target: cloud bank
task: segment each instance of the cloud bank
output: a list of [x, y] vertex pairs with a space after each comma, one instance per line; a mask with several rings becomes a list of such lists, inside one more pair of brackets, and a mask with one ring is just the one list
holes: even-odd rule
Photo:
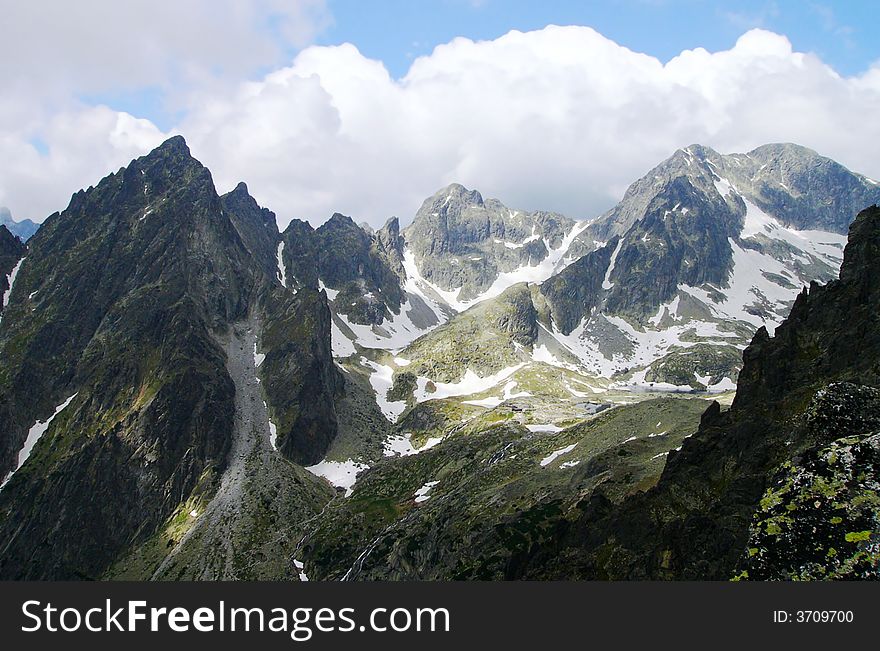
[[[172, 131], [185, 135], [193, 153], [213, 171], [218, 190], [226, 191], [243, 179], [260, 202], [276, 212], [282, 228], [293, 216], [321, 224], [335, 210], [378, 225], [393, 214], [408, 222], [424, 198], [454, 180], [518, 208], [556, 210], [574, 217], [591, 218], [617, 202], [628, 184], [678, 148], [698, 141], [722, 152], [745, 151], [768, 142], [790, 141], [803, 144], [873, 177], [880, 176], [880, 163], [869, 144], [880, 140], [880, 63], [859, 77], [842, 77], [814, 55], [794, 52], [786, 37], [762, 30], [748, 31], [728, 51], [687, 50], [667, 63], [622, 47], [587, 27], [550, 27], [530, 33], [512, 32], [492, 41], [455, 40], [414, 61], [405, 78], [393, 80], [380, 62], [363, 57], [353, 45], [305, 48], [290, 64], [251, 82], [203, 85], [188, 95], [182, 119]], [[148, 122], [101, 107], [84, 107], [52, 117], [41, 133], [50, 150], [43, 155], [15, 131], [0, 126], [0, 204], [9, 203], [16, 215], [38, 219], [63, 205], [68, 194], [161, 141], [165, 134]]]

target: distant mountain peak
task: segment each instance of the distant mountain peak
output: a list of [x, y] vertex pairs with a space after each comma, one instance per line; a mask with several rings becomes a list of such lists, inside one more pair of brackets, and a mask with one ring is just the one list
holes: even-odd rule
[[5, 251], [6, 248], [15, 249], [18, 254], [24, 249], [21, 238], [16, 235], [7, 228], [5, 224], [0, 223], [0, 247], [0, 251]]
[[691, 155], [696, 156], [702, 160], [720, 157], [721, 154], [709, 146], [698, 143], [695, 143], [690, 145], [682, 150], [678, 150]]
[[450, 205], [455, 206], [482, 206], [484, 202], [483, 198], [480, 192], [476, 190], [470, 190], [461, 184], [457, 183], [452, 183], [437, 191], [430, 199], [426, 200], [425, 204], [436, 206], [445, 207]]
[[400, 228], [399, 219], [395, 216], [393, 216], [387, 220], [382, 228], [382, 230], [390, 232], [399, 233]]
[[320, 226], [318, 230], [333, 228], [331, 229], [341, 228], [362, 230], [354, 221], [350, 216], [335, 212], [326, 223]]
[[815, 151], [805, 146], [789, 142], [781, 142], [779, 143], [768, 143], [757, 147], [749, 152], [748, 155], [753, 156], [759, 156], [763, 155], [778, 156], [782, 155], [817, 158], [825, 159], [827, 157], [822, 156]]
[[40, 225], [28, 219], [17, 221], [13, 218], [11, 211], [6, 207], [0, 206], [0, 225], [4, 226], [14, 235], [18, 237], [25, 242], [36, 233]]

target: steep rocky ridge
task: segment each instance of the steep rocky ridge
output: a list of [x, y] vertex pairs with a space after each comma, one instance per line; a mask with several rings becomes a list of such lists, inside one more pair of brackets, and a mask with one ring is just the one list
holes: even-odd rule
[[[769, 145], [744, 155], [723, 156], [708, 148], [695, 145], [680, 151], [631, 186], [620, 204], [586, 229], [602, 245], [541, 285], [552, 317], [552, 330], [561, 343], [584, 361], [588, 371], [606, 377], [617, 377], [636, 386], [702, 387], [713, 386], [702, 381], [717, 364], [700, 352], [732, 360], [736, 348], [743, 349], [758, 327], [775, 328], [788, 313], [800, 288], [814, 281], [827, 282], [836, 276], [845, 239], [839, 235], [856, 212], [845, 212], [853, 206], [863, 207], [880, 198], [880, 188], [868, 179], [806, 149], [790, 145]], [[667, 368], [681, 368], [684, 356], [695, 362], [690, 377], [665, 372]], [[722, 377], [731, 385], [737, 380], [738, 364], [730, 364]]]
[[[230, 375], [223, 347], [230, 329], [259, 313], [260, 331], [254, 335], [264, 349], [265, 365], [261, 370], [268, 410], [278, 422], [279, 464], [288, 456], [304, 462], [322, 457], [336, 432], [335, 397], [341, 382], [330, 353], [330, 317], [325, 298], [316, 289], [297, 293], [284, 287], [275, 274], [274, 253], [279, 239], [272, 214], [259, 208], [242, 186], [222, 198], [217, 195], [209, 171], [191, 157], [182, 138], [176, 137], [89, 189], [75, 193], [67, 210], [49, 217], [31, 242], [0, 330], [0, 467], [7, 480], [0, 492], [0, 574], [5, 578], [92, 578], [100, 576], [122, 555], [155, 538], [162, 525], [194, 500], [206, 502], [227, 479], [234, 434], [236, 384]], [[284, 485], [282, 494], [327, 495], [320, 481], [309, 474], [310, 481]], [[299, 324], [301, 335], [281, 336], [277, 330]], [[257, 362], [257, 349], [245, 352]]]
[[[878, 321], [880, 292], [875, 281], [880, 249], [880, 210], [875, 207], [863, 211], [852, 225], [839, 280], [801, 292], [788, 318], [771, 338], [762, 328], [746, 351], [737, 394], [731, 410], [708, 409], [699, 429], [669, 461], [656, 488], [633, 497], [617, 508], [595, 495], [582, 503], [582, 516], [561, 535], [559, 545], [536, 550], [523, 576], [558, 576], [592, 578], [731, 578], [741, 562], [747, 573], [786, 545], [801, 552], [801, 558], [788, 557], [776, 576], [806, 575], [814, 558], [804, 550], [815, 542], [827, 551], [827, 540], [810, 541], [806, 536], [816, 523], [804, 530], [798, 519], [818, 516], [806, 508], [799, 512], [797, 499], [784, 500], [785, 473], [802, 473], [803, 485], [825, 466], [816, 466], [816, 459], [835, 449], [862, 445], [869, 459], [876, 430], [876, 387], [880, 386], [880, 332]], [[865, 530], [864, 512], [853, 506], [877, 494], [869, 476], [847, 476], [843, 467], [836, 477], [850, 487], [818, 498], [814, 492], [815, 512], [825, 507], [823, 527], [831, 527], [837, 555], [855, 560], [849, 569], [854, 574], [877, 563], [869, 548], [877, 533], [876, 521]], [[776, 518], [771, 510], [779, 503], [792, 505], [785, 520]], [[837, 506], [821, 507], [829, 496]], [[836, 571], [837, 561], [828, 556], [828, 564]]]
[[0, 328], [0, 400], [4, 474], [17, 469], [19, 450], [35, 423], [67, 403], [25, 463], [0, 492], [2, 573], [6, 578], [96, 577], [130, 539], [159, 521], [206, 476], [222, 469], [228, 447], [234, 390], [212, 333], [244, 314], [255, 279], [245, 263], [247, 254], [223, 210], [207, 170], [191, 158], [182, 139], [176, 138], [89, 189], [75, 194], [65, 212], [50, 216], [34, 238], [16, 284], [23, 283]]

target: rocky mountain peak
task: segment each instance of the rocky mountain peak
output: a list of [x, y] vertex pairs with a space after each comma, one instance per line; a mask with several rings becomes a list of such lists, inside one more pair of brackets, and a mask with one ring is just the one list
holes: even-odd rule
[[162, 156], [173, 155], [177, 155], [185, 157], [191, 157], [191, 153], [187, 144], [183, 136], [178, 134], [167, 139], [152, 151], [150, 155]]
[[403, 251], [404, 242], [400, 234], [400, 229], [398, 217], [390, 217], [382, 228], [375, 232], [375, 236], [381, 249], [388, 255], [389, 262], [396, 271], [402, 271]]
[[249, 189], [247, 185], [244, 181], [240, 181], [235, 187], [229, 194], [233, 196], [246, 196], [250, 197]]
[[182, 136], [175, 136], [165, 141], [146, 155], [135, 160], [125, 170], [141, 173], [145, 175], [164, 176], [174, 172], [184, 172], [197, 173], [208, 170], [198, 160], [193, 157], [190, 150]]
[[[243, 184], [223, 197], [218, 197], [209, 171], [191, 155], [183, 139], [176, 137], [73, 197], [68, 208], [50, 217], [27, 253], [0, 330], [0, 477], [14, 475], [0, 493], [0, 535], [5, 550], [0, 565], [0, 576], [98, 577], [111, 562], [202, 492], [214, 493], [218, 476], [226, 469], [235, 436], [235, 402], [245, 387], [265, 386], [261, 417], [271, 410], [275, 435], [261, 444], [269, 455], [285, 454], [304, 464], [320, 460], [336, 431], [333, 397], [341, 382], [330, 355], [330, 315], [323, 295], [282, 283], [276, 273], [281, 251], [273, 214], [256, 203]], [[45, 429], [29, 464], [20, 465], [33, 426], [63, 412], [53, 428]], [[30, 540], [50, 540], [36, 555]]]
[[424, 202], [412, 223], [404, 229], [402, 234], [417, 271], [425, 279], [448, 294], [437, 299], [455, 311], [460, 311], [480, 297], [496, 296], [517, 281], [541, 281], [577, 257], [571, 250], [576, 222], [560, 214], [539, 211], [529, 212], [509, 208], [497, 199], [484, 200], [480, 193], [452, 183]]
[[791, 163], [797, 162], [801, 163], [831, 160], [818, 154], [817, 152], [804, 146], [793, 143], [767, 143], [752, 150], [747, 154], [752, 158], [757, 159], [763, 162], [772, 161], [787, 161]]
[[485, 203], [480, 192], [476, 190], [470, 190], [458, 183], [453, 183], [439, 190], [429, 199], [423, 204], [423, 208], [428, 205], [433, 209], [443, 210], [447, 212], [453, 212], [471, 206], [481, 206]]
[[399, 236], [400, 230], [400, 226], [399, 221], [397, 217], [390, 217], [386, 222], [380, 230], [380, 232], [384, 232], [388, 234], [388, 236], [393, 238]]
[[277, 227], [275, 214], [271, 211], [260, 206], [254, 197], [249, 193], [248, 186], [243, 182], [239, 182], [233, 190], [222, 197], [227, 206], [238, 211], [243, 214], [247, 214], [255, 216], [261, 225], [267, 227], [277, 235]]
[[857, 278], [866, 278], [875, 281], [880, 275], [880, 210], [876, 204], [861, 213], [850, 227], [848, 243], [845, 249], [843, 262], [839, 274], [841, 282], [852, 282]]
[[316, 230], [320, 231], [339, 230], [355, 231], [355, 230], [363, 232], [363, 229], [359, 227], [351, 217], [337, 212], [332, 215], [329, 219]]

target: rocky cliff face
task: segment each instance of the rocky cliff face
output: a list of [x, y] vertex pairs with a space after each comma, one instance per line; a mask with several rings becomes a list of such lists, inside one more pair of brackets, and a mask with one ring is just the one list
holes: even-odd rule
[[388, 240], [386, 230], [384, 242], [378, 235], [367, 233], [346, 216], [335, 214], [315, 232], [315, 245], [319, 255], [318, 265], [321, 281], [338, 292], [334, 299], [338, 311], [349, 316], [353, 323], [366, 324], [380, 324], [394, 314], [399, 314], [402, 301], [402, 291], [399, 278], [393, 266], [399, 267], [399, 261], [390, 261], [387, 254], [395, 252], [394, 243]]
[[[225, 470], [235, 431], [234, 385], [220, 341], [233, 325], [255, 314], [262, 325], [267, 366], [263, 371], [271, 411], [279, 416], [281, 452], [297, 459], [320, 459], [335, 433], [334, 392], [339, 379], [329, 351], [329, 315], [325, 301], [316, 291], [298, 296], [285, 289], [275, 276], [275, 246], [279, 239], [272, 214], [259, 208], [242, 185], [225, 197], [217, 196], [209, 171], [194, 159], [179, 136], [85, 191], [77, 192], [64, 212], [50, 216], [32, 241], [0, 330], [0, 468], [8, 480], [0, 494], [0, 575], [9, 578], [71, 578], [99, 576], [127, 547], [150, 538], [163, 521], [196, 493], [209, 495]], [[279, 336], [279, 331], [296, 326], [302, 336]], [[282, 382], [302, 390], [277, 395]]]
[[[561, 265], [561, 259], [567, 252], [576, 222], [559, 214], [544, 212], [525, 212], [509, 209], [496, 199], [484, 200], [480, 193], [453, 183], [425, 201], [412, 222], [403, 232], [407, 249], [413, 256], [422, 277], [454, 297], [448, 302], [458, 310], [489, 291], [502, 274], [514, 274], [528, 267], [538, 267], [545, 262], [546, 276], [531, 280], [543, 280]], [[496, 294], [518, 280], [511, 280], [492, 294]]]
[[277, 429], [277, 447], [288, 458], [302, 465], [310, 465], [319, 462], [324, 456], [337, 432], [338, 422], [335, 400], [342, 395], [343, 379], [332, 361], [331, 340], [331, 314], [324, 295], [304, 287], [296, 295], [293, 301], [289, 293], [279, 292], [265, 299], [264, 308], [266, 316], [260, 340], [260, 351], [266, 356], [259, 369], [273, 424]]
[[20, 276], [22, 299], [12, 303], [0, 331], [3, 364], [0, 374], [2, 460], [4, 475], [18, 468], [24, 441], [55, 412], [50, 426], [34, 447], [27, 464], [13, 475], [0, 495], [3, 576], [24, 578], [96, 576], [131, 537], [155, 524], [208, 473], [222, 469], [229, 444], [233, 387], [211, 333], [247, 312], [247, 296], [255, 280], [244, 263], [247, 255], [213, 188], [209, 172], [190, 157], [183, 140], [178, 137], [99, 183], [95, 188], [75, 194], [65, 212], [50, 216], [33, 241]]
[[277, 278], [278, 260], [277, 255], [280, 238], [274, 213], [258, 205], [256, 201], [249, 193], [246, 184], [241, 182], [230, 192], [220, 197], [223, 207], [251, 258], [251, 263], [268, 279]]
[[337, 213], [316, 230], [306, 223], [294, 219], [283, 235], [284, 247], [282, 253], [284, 264], [289, 266], [289, 276], [294, 286], [327, 288], [336, 314], [345, 316], [351, 323], [369, 326], [380, 326], [400, 314], [404, 299], [399, 231], [396, 219], [391, 219], [379, 232], [369, 232], [359, 226], [349, 217]]

